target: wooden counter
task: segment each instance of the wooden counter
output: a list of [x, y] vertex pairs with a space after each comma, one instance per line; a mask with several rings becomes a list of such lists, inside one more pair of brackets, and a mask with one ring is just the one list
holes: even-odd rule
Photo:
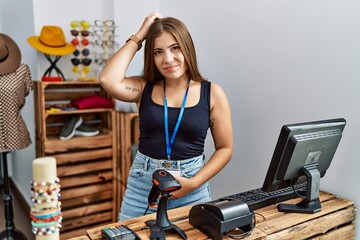
[[[278, 212], [276, 206], [272, 205], [255, 211], [257, 224], [250, 236], [243, 238], [249, 240], [272, 239], [276, 240], [283, 239], [314, 239], [318, 240], [337, 239], [354, 239], [355, 235], [355, 226], [353, 222], [356, 217], [356, 208], [353, 201], [350, 201], [325, 192], [321, 192], [320, 197], [322, 208], [320, 212], [313, 214], [288, 213]], [[168, 211], [169, 219], [175, 224], [185, 231], [189, 240], [197, 239], [198, 240], [210, 238], [188, 223], [188, 214], [191, 206], [179, 208]], [[121, 222], [137, 232], [141, 239], [149, 239], [150, 231], [144, 223], [146, 220], [155, 219], [155, 214], [152, 214]], [[101, 240], [101, 229], [115, 225], [119, 223], [115, 223], [93, 228], [87, 230], [88, 237], [92, 240]], [[181, 239], [178, 235], [171, 233], [167, 233], [167, 239]], [[294, 199], [286, 202], [290, 203], [295, 203], [301, 201], [301, 199]], [[225, 236], [224, 239], [231, 239]]]

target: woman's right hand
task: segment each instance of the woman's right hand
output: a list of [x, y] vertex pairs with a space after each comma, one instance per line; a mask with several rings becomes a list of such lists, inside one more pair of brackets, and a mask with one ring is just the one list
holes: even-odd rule
[[149, 28], [153, 22], [157, 19], [161, 19], [163, 18], [162, 15], [155, 11], [156, 12], [152, 12], [149, 16], [148, 15], [145, 19], [142, 25], [139, 30], [135, 35], [142, 40], [146, 40], [145, 39], [147, 35], [147, 31], [148, 33]]

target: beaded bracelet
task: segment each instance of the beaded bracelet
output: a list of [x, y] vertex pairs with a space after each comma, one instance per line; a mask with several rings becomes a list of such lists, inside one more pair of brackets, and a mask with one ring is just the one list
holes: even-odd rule
[[39, 189], [35, 190], [34, 188], [31, 188], [31, 191], [30, 191], [32, 195], [39, 196], [40, 196], [57, 195], [60, 191], [60, 186], [58, 186], [52, 189]]
[[60, 189], [60, 184], [56, 184], [58, 183], [55, 184], [42, 186], [32, 186], [31, 189], [32, 192], [49, 192], [54, 191], [58, 189]]
[[40, 203], [49, 203], [54, 201], [58, 201], [60, 198], [60, 193], [59, 195], [54, 197], [46, 196], [45, 199], [41, 199], [32, 197], [31, 199], [33, 203], [39, 204]]
[[60, 217], [57, 221], [47, 222], [37, 222], [31, 221], [31, 225], [34, 227], [43, 228], [50, 227], [55, 225], [56, 226], [61, 226], [62, 216], [60, 216]]
[[58, 201], [55, 206], [50, 206], [52, 207], [47, 206], [43, 207], [35, 206], [37, 207], [31, 207], [31, 212], [34, 213], [43, 213], [47, 211], [51, 212], [55, 210], [53, 209], [60, 209], [61, 205], [61, 203], [62, 202]]
[[44, 218], [48, 218], [56, 216], [60, 214], [61, 214], [61, 210], [60, 209], [52, 213], [46, 214], [36, 215], [36, 212], [35, 214], [33, 213], [30, 214], [36, 218], [40, 218], [38, 219]]
[[55, 184], [60, 182], [60, 179], [57, 177], [54, 181], [46, 182], [40, 182], [32, 181], [30, 182], [32, 186], [45, 186]]
[[39, 218], [32, 215], [30, 215], [31, 220], [35, 222], [50, 222], [59, 221], [61, 216], [62, 216], [62, 213], [58, 214], [58, 215], [46, 218]]
[[59, 227], [51, 227], [49, 228], [32, 228], [32, 232], [37, 235], [50, 235], [60, 231]]

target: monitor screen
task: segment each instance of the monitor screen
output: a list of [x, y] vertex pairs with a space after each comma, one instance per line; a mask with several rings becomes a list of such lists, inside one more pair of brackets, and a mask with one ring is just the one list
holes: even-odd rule
[[263, 185], [262, 190], [268, 192], [295, 185], [302, 182], [306, 182], [306, 199], [297, 206], [289, 206], [282, 204], [277, 205], [280, 211], [313, 213], [321, 210], [319, 199], [320, 178], [324, 176], [329, 167], [340, 141], [346, 122], [343, 118], [284, 125], [282, 128]]

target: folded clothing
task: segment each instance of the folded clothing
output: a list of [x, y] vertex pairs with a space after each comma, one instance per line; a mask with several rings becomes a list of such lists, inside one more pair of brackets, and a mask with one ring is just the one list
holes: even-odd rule
[[114, 104], [112, 100], [108, 99], [98, 95], [92, 95], [90, 96], [71, 100], [70, 105], [71, 105], [79, 109], [84, 109], [103, 108], [113, 108], [114, 106]]

